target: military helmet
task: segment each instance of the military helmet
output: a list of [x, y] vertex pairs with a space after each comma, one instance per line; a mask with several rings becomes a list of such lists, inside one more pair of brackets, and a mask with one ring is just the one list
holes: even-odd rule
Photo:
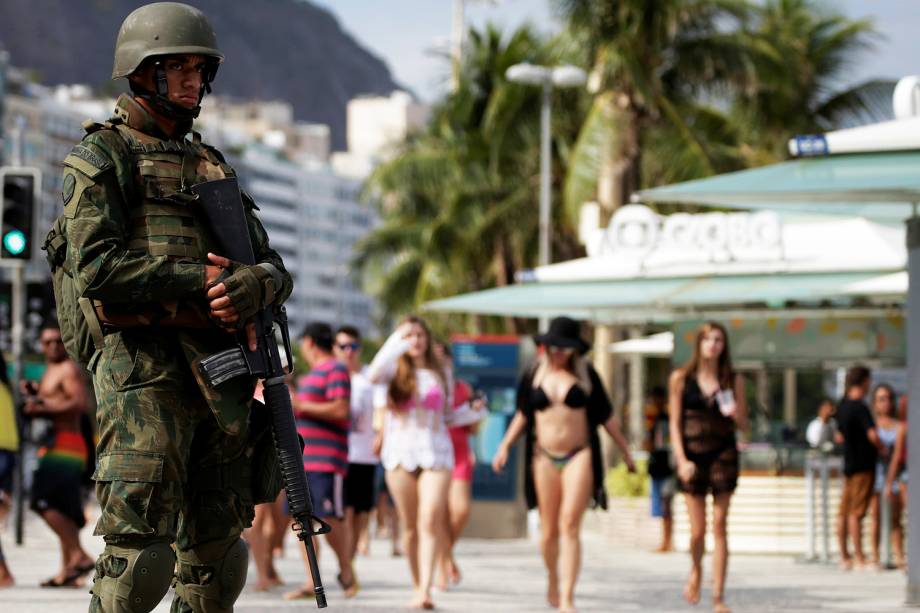
[[120, 27], [114, 52], [115, 59], [112, 75], [113, 79], [130, 75], [149, 57], [174, 54], [193, 54], [207, 56], [219, 63], [225, 58], [218, 48], [215, 32], [203, 13], [197, 8], [179, 2], [157, 2], [140, 7], [129, 14]]

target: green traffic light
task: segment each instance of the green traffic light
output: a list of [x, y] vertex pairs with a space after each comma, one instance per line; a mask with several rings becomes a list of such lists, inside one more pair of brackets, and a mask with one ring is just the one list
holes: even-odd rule
[[10, 230], [3, 237], [3, 246], [7, 252], [13, 255], [21, 255], [26, 248], [26, 238], [23, 232], [19, 230]]

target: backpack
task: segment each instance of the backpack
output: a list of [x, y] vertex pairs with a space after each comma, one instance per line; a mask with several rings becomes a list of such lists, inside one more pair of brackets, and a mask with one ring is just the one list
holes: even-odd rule
[[79, 295], [67, 259], [67, 218], [62, 213], [55, 221], [42, 246], [51, 270], [53, 290], [57, 307], [58, 322], [63, 343], [69, 356], [84, 367], [90, 369], [94, 355], [102, 346], [102, 330], [90, 300]]

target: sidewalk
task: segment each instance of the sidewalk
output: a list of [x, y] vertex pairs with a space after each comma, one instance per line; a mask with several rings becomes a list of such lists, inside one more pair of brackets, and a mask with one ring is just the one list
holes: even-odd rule
[[[905, 587], [904, 575], [898, 572], [845, 574], [829, 567], [799, 564], [787, 557], [738, 555], [731, 558], [727, 599], [735, 611], [766, 612], [858, 611], [867, 612], [901, 611]], [[580, 612], [644, 611], [706, 611], [710, 590], [704, 588], [702, 605], [693, 609], [683, 603], [680, 594], [688, 562], [685, 554], [660, 555], [611, 547], [606, 539], [586, 531], [584, 564], [576, 595]], [[436, 605], [442, 611], [520, 612], [549, 611], [544, 602], [544, 573], [536, 544], [526, 541], [495, 541], [467, 539], [459, 543], [458, 560], [464, 572], [464, 583], [447, 593], [434, 592]], [[0, 611], [20, 613], [85, 613], [89, 598], [85, 589], [38, 589], [38, 582], [57, 572], [58, 548], [53, 535], [33, 513], [29, 515], [26, 546], [16, 547], [8, 530], [2, 535], [4, 550], [18, 585], [0, 592]], [[357, 569], [363, 589], [355, 599], [346, 601], [336, 583], [332, 557], [324, 554], [321, 563], [330, 611], [403, 611], [410, 595], [405, 558], [390, 558], [388, 543], [374, 541], [370, 558], [358, 558]], [[260, 594], [246, 588], [235, 609], [236, 613], [267, 613], [271, 611], [315, 610], [314, 601], [287, 602], [281, 599], [282, 589]], [[277, 568], [291, 589], [304, 579], [304, 570], [292, 535]], [[83, 545], [95, 553], [101, 549], [101, 540], [92, 537], [89, 527], [83, 533]], [[169, 612], [169, 596], [155, 611]], [[250, 568], [249, 583], [254, 581], [254, 569]]]

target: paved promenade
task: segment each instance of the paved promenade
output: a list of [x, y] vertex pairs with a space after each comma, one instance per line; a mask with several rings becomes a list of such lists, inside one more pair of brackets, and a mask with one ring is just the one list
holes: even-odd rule
[[[763, 612], [768, 611], [796, 612], [837, 611], [881, 612], [903, 610], [904, 574], [867, 572], [846, 574], [818, 565], [803, 565], [785, 557], [739, 555], [731, 558], [728, 599], [735, 611]], [[705, 606], [690, 608], [679, 597], [688, 560], [684, 554], [663, 555], [619, 549], [586, 532], [584, 566], [576, 597], [581, 612], [650, 611], [658, 612], [706, 610]], [[467, 540], [460, 542], [458, 559], [464, 572], [463, 584], [446, 593], [435, 592], [435, 602], [442, 611], [515, 612], [549, 611], [544, 600], [544, 571], [535, 544], [527, 541]], [[54, 537], [33, 514], [27, 525], [27, 544], [21, 548], [13, 545], [9, 531], [2, 534], [4, 549], [18, 585], [0, 592], [0, 611], [14, 613], [83, 613], [89, 600], [85, 589], [40, 589], [37, 584], [57, 570], [58, 552]], [[330, 611], [402, 611], [410, 595], [405, 559], [389, 557], [388, 543], [373, 542], [371, 556], [359, 559], [357, 569], [363, 587], [356, 599], [345, 601], [336, 583], [331, 557], [325, 554], [322, 560]], [[270, 611], [308, 611], [316, 608], [312, 601], [286, 602], [280, 597], [284, 589], [290, 589], [303, 579], [304, 571], [292, 535], [277, 568], [289, 586], [267, 593], [255, 593], [248, 587], [235, 607], [238, 613], [266, 613]], [[101, 549], [101, 541], [90, 536], [89, 528], [84, 533], [84, 544], [95, 553]], [[168, 612], [167, 599], [155, 611]], [[709, 591], [707, 586], [702, 604], [708, 603]], [[251, 567], [249, 580], [252, 584], [255, 572]]]

